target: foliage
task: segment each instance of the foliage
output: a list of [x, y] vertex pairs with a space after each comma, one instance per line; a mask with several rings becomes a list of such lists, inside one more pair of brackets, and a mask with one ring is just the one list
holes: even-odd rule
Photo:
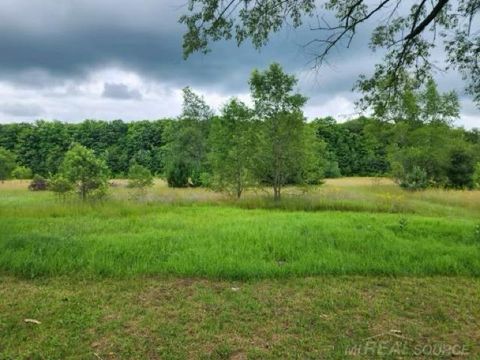
[[475, 169], [473, 177], [473, 182], [476, 189], [480, 188], [480, 162], [477, 162], [475, 166]]
[[256, 155], [257, 137], [256, 131], [258, 126], [253, 120], [253, 112], [243, 103], [236, 99], [232, 99], [224, 106], [221, 116], [212, 119], [209, 137], [210, 150], [208, 156], [208, 158], [212, 173], [210, 182], [210, 186], [215, 190], [224, 191], [239, 198], [245, 189], [255, 184], [256, 181], [254, 175], [255, 162], [254, 157]]
[[364, 96], [358, 104], [362, 110], [366, 110], [372, 108], [375, 117], [382, 120], [396, 123], [401, 122], [406, 122], [414, 126], [418, 126], [422, 124], [450, 124], [459, 117], [459, 102], [457, 93], [453, 91], [443, 93], [439, 93], [437, 86], [434, 80], [430, 78], [426, 81], [424, 86], [420, 83], [418, 79], [413, 79], [407, 74], [401, 74], [405, 78], [402, 82], [400, 87], [395, 88], [393, 92], [388, 90], [392, 79], [384, 78], [379, 74], [369, 79], [362, 77], [357, 83], [357, 89], [364, 93]]
[[52, 191], [53, 192], [60, 198], [65, 199], [68, 194], [73, 191], [74, 187], [74, 185], [71, 181], [60, 174], [57, 174], [48, 180], [48, 190]]
[[[316, 129], [317, 137], [322, 140], [325, 141], [326, 145], [324, 157], [326, 161], [326, 177], [351, 176], [357, 175], [364, 176], [382, 175], [388, 172], [389, 166], [387, 155], [387, 148], [388, 144], [391, 140], [389, 125], [372, 118], [360, 117], [340, 124], [331, 118], [317, 118], [312, 122]], [[328, 170], [329, 166], [334, 171], [332, 175], [328, 175]], [[339, 171], [335, 170], [338, 166]]]
[[399, 180], [400, 182], [400, 186], [405, 189], [413, 191], [426, 189], [429, 185], [427, 173], [425, 170], [415, 165], [412, 170], [406, 171], [403, 175]]
[[19, 165], [12, 171], [11, 176], [16, 179], [31, 179], [33, 175], [32, 175], [32, 170], [24, 166], [21, 166]]
[[16, 164], [15, 161], [15, 154], [9, 151], [4, 148], [0, 147], [0, 181], [3, 181], [9, 178], [10, 178], [11, 174], [14, 169]]
[[468, 149], [460, 147], [451, 149], [449, 156], [449, 159], [446, 170], [446, 174], [449, 180], [448, 185], [450, 187], [463, 189], [464, 188], [473, 188], [474, 186], [475, 159], [473, 153]]
[[210, 120], [214, 113], [212, 109], [208, 106], [202, 96], [200, 96], [193, 91], [190, 87], [185, 87], [183, 90], [183, 100], [182, 113], [180, 117], [182, 119], [187, 119], [199, 121], [206, 121]]
[[[480, 134], [477, 129], [467, 130], [454, 127], [452, 121], [458, 116], [458, 100], [453, 92], [440, 94], [431, 78], [419, 90], [412, 85], [400, 89], [395, 102], [382, 109], [381, 104], [387, 104], [382, 97], [378, 98], [379, 110], [373, 117], [362, 116], [338, 123], [334, 118], [319, 118], [307, 124], [302, 119], [302, 107], [306, 99], [294, 91], [297, 84], [295, 77], [284, 73], [279, 64], [274, 64], [266, 71], [254, 71], [250, 80], [254, 110], [242, 105], [235, 111], [216, 117], [203, 98], [188, 88], [184, 89], [184, 104], [181, 116], [175, 120], [141, 121], [125, 123], [120, 120], [113, 121], [87, 120], [78, 124], [42, 121], [31, 124], [0, 124], [0, 147], [14, 156], [18, 167], [31, 168], [34, 173], [50, 177], [60, 172], [63, 158], [74, 141], [92, 150], [95, 156], [104, 160], [113, 177], [128, 177], [129, 164], [136, 163], [148, 169], [152, 174], [163, 175], [172, 187], [205, 186], [234, 193], [233, 181], [241, 179], [245, 187], [261, 184], [272, 186], [272, 173], [273, 159], [280, 159], [291, 168], [282, 176], [281, 185], [317, 182], [321, 177], [356, 176], [382, 176], [389, 174], [411, 172], [416, 165], [425, 170], [431, 186], [471, 186], [470, 179], [461, 185], [458, 179], [452, 181], [454, 171], [451, 156], [454, 149], [463, 149], [474, 157], [474, 162], [480, 161]], [[287, 147], [273, 155], [273, 138], [276, 136], [285, 138], [277, 143]], [[297, 160], [283, 156], [283, 152], [302, 154]], [[232, 163], [235, 153], [241, 155], [240, 167]], [[242, 169], [241, 176], [234, 176], [236, 167]], [[289, 126], [294, 130], [290, 139]]]
[[164, 127], [172, 120], [164, 119], [155, 121], [139, 121], [127, 123], [120, 120], [111, 121], [87, 120], [77, 124], [55, 122], [38, 121], [33, 124], [24, 123], [20, 124], [0, 124], [0, 145], [15, 153], [18, 164], [30, 168], [32, 172], [46, 176], [57, 173], [66, 153], [74, 142], [85, 146], [93, 150], [96, 155], [105, 159], [107, 165], [114, 176], [126, 176], [131, 160], [149, 168], [152, 173], [162, 173], [164, 165], [160, 148], [165, 144], [164, 133]]
[[414, 168], [418, 167], [425, 171], [427, 175], [428, 183], [433, 186], [464, 188], [471, 188], [473, 184], [473, 178], [475, 158], [473, 145], [465, 140], [464, 130], [456, 129], [451, 129], [447, 124], [433, 123], [419, 127], [399, 126], [393, 137], [389, 150], [389, 158], [392, 165], [392, 175], [400, 180], [407, 174], [412, 173]]
[[183, 109], [180, 118], [175, 122], [169, 124], [165, 131], [166, 144], [163, 148], [163, 152], [165, 159], [165, 175], [169, 184], [175, 187], [194, 186], [198, 186], [202, 185], [203, 174], [207, 172], [207, 141], [210, 122], [213, 112], [205, 102], [203, 98], [197, 95], [189, 88], [183, 89]]
[[[275, 199], [280, 199], [282, 188], [289, 183], [317, 182], [320, 177], [319, 159], [316, 152], [313, 132], [307, 127], [301, 110], [307, 99], [302, 95], [293, 93], [297, 80], [294, 76], [285, 74], [280, 66], [274, 62], [267, 70], [262, 72], [255, 70], [252, 74], [250, 81], [251, 91], [255, 106], [255, 112], [261, 121], [259, 128], [258, 153], [256, 170], [258, 178], [265, 184], [272, 186]], [[318, 174], [314, 174], [313, 168]]]
[[20, 163], [30, 168], [34, 174], [39, 174], [43, 176], [47, 176], [51, 173], [57, 173], [62, 162], [64, 154], [69, 148], [71, 143], [71, 139], [68, 127], [60, 122], [56, 121], [51, 122], [43, 121], [38, 121], [34, 126], [26, 127], [24, 132], [21, 133], [16, 146], [16, 151], [19, 157]]
[[[333, 49], [342, 44], [350, 45], [356, 34], [363, 33], [360, 29], [365, 26], [371, 33], [370, 47], [374, 51], [382, 48], [385, 54], [382, 63], [377, 65], [372, 79], [383, 79], [382, 90], [375, 93], [381, 96], [382, 92], [392, 94], [388, 99], [396, 102], [395, 96], [399, 89], [408, 85], [408, 79], [403, 75], [411, 72], [418, 86], [430, 77], [432, 70], [440, 67], [434, 60], [438, 55], [437, 48], [442, 47], [447, 58], [445, 65], [447, 69], [451, 67], [456, 68], [463, 74], [467, 84], [467, 90], [473, 95], [476, 102], [480, 105], [480, 72], [477, 59], [480, 46], [480, 36], [478, 32], [478, 23], [475, 18], [480, 10], [477, 0], [462, 0], [455, 2], [444, 0], [432, 1], [413, 1], [404, 6], [400, 6], [400, 1], [387, 0], [377, 3], [364, 0], [355, 1], [347, 0], [325, 0], [320, 2], [312, 0], [289, 0], [285, 1], [267, 0], [254, 1], [246, 0], [219, 1], [215, 0], [190, 0], [187, 13], [178, 20], [187, 27], [183, 40], [183, 48], [185, 57], [196, 51], [208, 52], [210, 41], [235, 39], [239, 45], [249, 38], [256, 48], [264, 46], [272, 33], [280, 31], [284, 26], [300, 27], [306, 19], [313, 17], [317, 20], [308, 27], [319, 35], [306, 43], [305, 47], [313, 54], [315, 65], [321, 65]], [[334, 18], [333, 22], [324, 18]], [[362, 81], [370, 81], [364, 77]]]
[[300, 111], [306, 102], [307, 98], [298, 93], [294, 93], [294, 88], [298, 82], [294, 75], [286, 74], [278, 63], [272, 63], [267, 70], [262, 72], [258, 70], [253, 71], [249, 81], [251, 93], [255, 106], [255, 113], [261, 119], [274, 117], [279, 114], [284, 113], [290, 113]]
[[176, 162], [170, 161], [166, 168], [166, 172], [165, 177], [166, 175], [167, 182], [170, 187], [178, 188], [187, 187], [189, 184], [189, 178], [190, 172], [188, 167], [186, 163], [180, 159], [175, 159]]
[[128, 176], [129, 181], [127, 187], [137, 189], [143, 191], [145, 188], [153, 186], [153, 182], [154, 178], [150, 171], [145, 167], [139, 164], [133, 163], [130, 167], [129, 171]]
[[41, 176], [42, 175], [35, 174], [33, 177], [32, 181], [30, 183], [28, 188], [32, 191], [43, 191], [47, 190], [48, 184], [48, 180]]
[[75, 144], [65, 155], [62, 167], [61, 173], [66, 179], [74, 184], [77, 191], [82, 200], [86, 200], [88, 198], [100, 198], [104, 196], [107, 188], [108, 169], [104, 161], [95, 156], [94, 152], [79, 144]]

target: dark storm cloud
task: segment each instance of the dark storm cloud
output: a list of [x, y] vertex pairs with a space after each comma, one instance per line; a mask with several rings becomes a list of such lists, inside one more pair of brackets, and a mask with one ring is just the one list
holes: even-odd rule
[[[314, 56], [320, 49], [302, 47], [312, 38], [322, 37], [322, 33], [310, 31], [307, 23], [300, 31], [287, 28], [273, 36], [266, 47], [257, 52], [248, 42], [239, 48], [232, 42], [221, 42], [213, 44], [211, 54], [194, 54], [186, 62], [182, 58], [182, 38], [185, 28], [176, 21], [185, 10], [186, 1], [170, 0], [139, 0], [135, 2], [115, 0], [72, 0], [60, 2], [56, 0], [1, 0], [0, 5], [0, 80], [9, 82], [17, 89], [38, 89], [45, 92], [58, 85], [70, 86], [69, 96], [81, 91], [75, 88], [95, 70], [104, 68], [117, 67], [138, 73], [144, 82], [161, 83], [165, 88], [176, 89], [186, 86], [213, 91], [228, 96], [248, 92], [248, 78], [252, 68], [264, 68], [274, 61], [279, 62], [287, 71], [297, 73], [300, 80], [299, 89], [310, 97], [309, 106], [317, 106], [338, 96], [352, 100], [356, 95], [350, 92], [360, 73], [372, 73], [374, 66], [381, 58], [381, 54], [373, 54], [368, 47], [370, 31], [376, 22], [369, 23], [357, 32], [356, 37], [348, 50], [341, 46], [330, 54], [328, 63], [316, 70], [312, 70]], [[115, 98], [142, 98], [141, 93], [129, 88], [119, 79], [107, 79], [102, 97]], [[447, 81], [449, 87], [453, 84], [463, 85], [458, 76], [452, 81]], [[59, 96], [59, 92], [51, 91], [52, 96]]]
[[[17, 22], [9, 21], [5, 14], [0, 25], [0, 77], [29, 86], [42, 86], [66, 78], [84, 77], [89, 70], [96, 67], [115, 65], [124, 66], [152, 78], [180, 86], [210, 87], [233, 92], [246, 89], [249, 74], [253, 67], [265, 67], [273, 61], [278, 61], [290, 71], [309, 69], [312, 56], [302, 46], [314, 35], [309, 31], [286, 30], [273, 37], [269, 45], [260, 52], [246, 44], [239, 49], [232, 42], [215, 44], [209, 55], [195, 54], [183, 62], [181, 45], [184, 28], [176, 20], [185, 10], [176, 0], [158, 1], [141, 1], [137, 4], [106, 1], [98, 5], [91, 1], [71, 1], [59, 7], [55, 2], [47, 0], [42, 3], [33, 0], [33, 9], [27, 5], [31, 2], [26, 0], [6, 1], [6, 5], [0, 5], [0, 8], [23, 10], [27, 13]], [[344, 85], [342, 81], [332, 81], [330, 91]], [[119, 7], [124, 8], [122, 12], [114, 12]], [[330, 71], [328, 66], [319, 73]], [[140, 14], [138, 8], [143, 6], [144, 10]]]
[[130, 99], [137, 100], [142, 100], [142, 95], [139, 90], [135, 89], [130, 89], [127, 85], [120, 83], [104, 83], [104, 89], [102, 95], [104, 97], [109, 98], [126, 100]]

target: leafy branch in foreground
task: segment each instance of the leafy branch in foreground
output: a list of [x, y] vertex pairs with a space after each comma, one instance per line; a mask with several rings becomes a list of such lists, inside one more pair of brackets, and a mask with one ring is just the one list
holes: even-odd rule
[[[363, 0], [326, 0], [318, 2], [314, 0], [233, 0], [226, 1], [210, 0], [189, 0], [188, 13], [180, 17], [179, 21], [188, 27], [183, 39], [183, 48], [185, 58], [197, 51], [206, 52], [210, 50], [209, 43], [223, 39], [229, 40], [233, 38], [239, 45], [249, 38], [257, 49], [264, 46], [268, 41], [271, 34], [279, 31], [288, 24], [297, 29], [309, 18], [310, 29], [318, 34], [304, 45], [314, 54], [313, 63], [318, 66], [324, 63], [332, 49], [340, 45], [349, 47], [356, 34], [369, 23], [374, 23], [370, 45], [372, 50], [384, 49], [386, 53], [382, 64], [377, 66], [375, 75], [390, 79], [387, 86], [394, 89], [405, 79], [401, 74], [412, 73], [420, 82], [427, 78], [435, 68], [454, 68], [460, 71], [467, 82], [467, 91], [472, 94], [476, 103], [480, 106], [480, 68], [479, 64], [480, 38], [476, 16], [480, 9], [480, 0], [437, 0], [433, 1], [419, 0], [410, 2], [406, 5], [400, 0], [381, 0], [374, 2]], [[432, 53], [433, 48], [442, 46], [445, 56], [445, 66], [435, 62]]]

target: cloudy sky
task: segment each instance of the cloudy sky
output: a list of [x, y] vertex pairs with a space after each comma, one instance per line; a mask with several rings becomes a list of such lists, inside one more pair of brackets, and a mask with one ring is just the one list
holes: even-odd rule
[[[315, 35], [306, 28], [302, 30], [288, 29], [273, 37], [268, 46], [259, 52], [247, 44], [239, 48], [233, 43], [216, 43], [209, 55], [196, 54], [186, 61], [182, 59], [181, 41], [184, 30], [176, 21], [184, 11], [186, 0], [67, 0], [0, 0], [0, 122], [33, 121], [40, 118], [76, 122], [87, 118], [137, 120], [177, 116], [180, 112], [182, 87], [189, 86], [203, 94], [210, 105], [218, 109], [230, 96], [237, 96], [248, 102], [248, 78], [252, 68], [264, 68], [273, 61], [277, 61], [300, 79], [299, 90], [310, 97], [305, 113], [310, 118], [330, 115], [342, 120], [355, 113], [354, 101], [359, 97], [350, 91], [359, 74], [371, 72], [377, 59], [368, 49], [368, 31], [359, 34], [349, 50], [339, 49], [332, 53], [329, 64], [316, 71], [311, 70], [311, 55], [301, 46]], [[469, 97], [464, 94], [461, 78], [456, 73], [438, 74], [438, 82], [443, 90], [456, 89], [460, 94], [462, 106], [462, 118], [457, 124], [468, 128], [480, 126], [480, 114]]]

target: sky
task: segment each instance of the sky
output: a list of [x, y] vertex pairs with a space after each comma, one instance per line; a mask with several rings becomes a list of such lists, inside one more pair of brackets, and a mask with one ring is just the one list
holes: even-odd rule
[[[67, 122], [77, 122], [87, 119], [121, 119], [125, 121], [174, 117], [180, 114], [182, 101], [182, 88], [189, 86], [204, 96], [207, 103], [217, 110], [233, 95], [249, 103], [248, 77], [254, 68], [263, 69], [275, 61], [299, 78], [298, 91], [308, 96], [309, 100], [304, 110], [308, 118], [331, 116], [343, 121], [356, 114], [355, 101], [360, 96], [351, 90], [360, 73], [370, 74], [380, 55], [372, 53], [368, 47], [369, 27], [360, 31], [349, 49], [343, 48], [336, 49], [329, 58], [329, 63], [316, 70], [312, 69], [312, 55], [303, 45], [317, 35], [308, 29], [308, 18], [304, 27], [297, 30], [288, 28], [273, 36], [267, 46], [257, 52], [248, 42], [238, 48], [234, 42], [215, 43], [210, 54], [195, 54], [187, 60], [182, 59], [182, 38], [185, 28], [178, 21], [179, 16], [186, 12], [185, 0], [68, 0], [1, 0], [0, 6], [0, 123], [29, 122], [39, 119], [55, 119]], [[456, 124], [467, 128], [480, 127], [480, 113], [463, 89], [464, 84], [458, 74], [451, 72], [436, 75], [441, 90], [457, 90], [461, 100], [461, 117]]]

